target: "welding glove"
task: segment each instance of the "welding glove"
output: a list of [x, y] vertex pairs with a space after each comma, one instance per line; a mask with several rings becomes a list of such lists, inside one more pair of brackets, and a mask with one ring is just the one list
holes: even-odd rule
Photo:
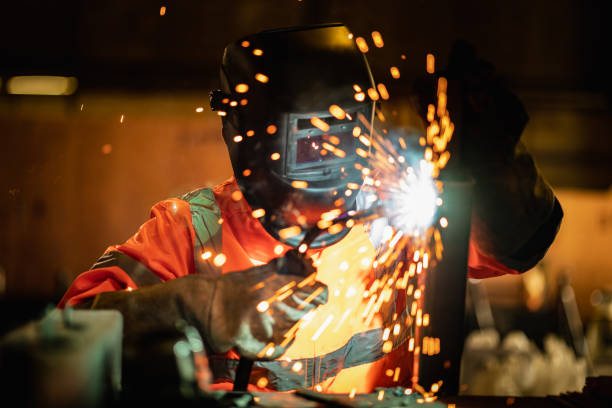
[[[213, 278], [198, 274], [189, 275], [151, 286], [132, 291], [105, 292], [98, 295], [91, 307], [97, 309], [118, 309], [123, 313], [126, 339], [135, 338], [160, 329], [174, 327], [177, 321], [185, 321], [199, 329], [209, 349], [216, 353], [223, 353], [235, 348], [241, 356], [253, 359], [274, 359], [282, 355], [291, 342], [281, 345], [285, 339], [285, 333], [309, 312], [327, 301], [327, 287], [311, 278], [306, 278], [316, 272], [310, 260], [303, 260], [296, 251], [292, 250], [282, 257], [274, 259], [267, 264], [236, 272], [232, 272]], [[264, 301], [269, 302], [269, 307], [257, 306]], [[274, 348], [265, 348], [269, 343], [274, 343]], [[265, 349], [267, 353], [260, 353]], [[279, 300], [278, 295], [283, 295]]]
[[528, 116], [521, 102], [509, 89], [490, 63], [477, 58], [475, 49], [467, 42], [456, 42], [452, 48], [446, 69], [417, 82], [415, 88], [418, 109], [424, 118], [428, 104], [435, 104], [437, 77], [444, 76], [448, 81], [448, 108], [451, 118], [456, 123], [455, 142], [448, 168], [455, 168], [464, 172], [475, 181], [474, 187], [471, 238], [481, 252], [518, 271], [524, 271], [534, 266], [544, 255], [557, 233], [563, 213], [551, 189], [539, 172], [531, 156], [519, 140], [528, 120]]
[[528, 121], [528, 116], [521, 102], [509, 89], [502, 78], [496, 72], [492, 64], [477, 57], [475, 49], [466, 41], [456, 41], [451, 50], [447, 67], [432, 75], [428, 75], [415, 82], [415, 94], [419, 112], [424, 119], [430, 104], [436, 105], [437, 83], [439, 77], [445, 77], [448, 81], [448, 101], [447, 105], [451, 118], [458, 127], [456, 134], [460, 139], [460, 149], [456, 152], [463, 166], [470, 170], [488, 163], [508, 162], [512, 160], [515, 148]]

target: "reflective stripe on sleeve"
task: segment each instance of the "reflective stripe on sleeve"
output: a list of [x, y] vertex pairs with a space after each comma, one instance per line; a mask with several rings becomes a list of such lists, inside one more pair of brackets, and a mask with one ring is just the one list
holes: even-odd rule
[[114, 266], [118, 267], [125, 271], [136, 284], [139, 287], [143, 287], [161, 283], [163, 281], [153, 272], [146, 266], [127, 255], [119, 251], [112, 251], [102, 255], [90, 269], [96, 269]]
[[[209, 188], [205, 188], [191, 192], [179, 198], [189, 203], [192, 219], [192, 224], [195, 232], [194, 253], [194, 264], [197, 273], [204, 274], [211, 277], [217, 277], [221, 269], [213, 264], [214, 254], [222, 252], [222, 230], [220, 222], [221, 216], [221, 211], [216, 202], [213, 191]], [[211, 255], [203, 260], [202, 255], [209, 250]]]

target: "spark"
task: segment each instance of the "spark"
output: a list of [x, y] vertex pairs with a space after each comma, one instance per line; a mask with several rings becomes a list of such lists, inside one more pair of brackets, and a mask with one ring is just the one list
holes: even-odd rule
[[432, 74], [435, 72], [435, 58], [433, 54], [428, 53], [426, 57], [426, 69], [427, 73]]
[[344, 228], [342, 224], [340, 223], [339, 223], [331, 225], [328, 229], [328, 232], [333, 235], [338, 233], [342, 231]]
[[280, 153], [276, 152], [270, 155], [271, 160], [275, 161], [279, 159], [280, 157]]
[[253, 130], [249, 130], [246, 132], [246, 136], [248, 137], [252, 137], [255, 134]]
[[329, 220], [321, 220], [317, 222], [317, 224], [318, 228], [322, 230], [326, 229], [330, 226], [332, 225], [333, 221]]
[[268, 384], [268, 380], [266, 377], [262, 377], [258, 379], [257, 383], [257, 387], [261, 388], [265, 388]]
[[195, 112], [199, 113], [203, 112], [204, 108], [202, 107], [197, 107], [195, 110]]
[[123, 123], [124, 121], [124, 115], [122, 114], [120, 118], [120, 123]]
[[393, 78], [395, 79], [399, 79], [400, 77], [400, 72], [398, 68], [394, 66], [393, 65], [390, 69], [390, 73]]
[[245, 169], [244, 171], [243, 169], [243, 173], [242, 171], [243, 176], [247, 177], [251, 175], [252, 173], [253, 172], [249, 169]]
[[377, 48], [381, 48], [384, 46], [384, 42], [382, 38], [382, 35], [377, 31], [373, 31], [371, 35], [374, 43]]
[[[350, 308], [346, 310], [337, 324], [333, 331], [334, 333], [338, 332], [340, 328], [349, 315], [352, 309], [351, 310]], [[347, 298], [350, 297], [347, 291]]]
[[240, 135], [236, 135], [235, 137], [234, 135], [233, 141], [237, 143], [241, 142], [243, 139], [244, 138]]
[[340, 106], [336, 105], [331, 105], [329, 108], [329, 112], [337, 119], [341, 120], [346, 118], [346, 113]]
[[301, 232], [301, 227], [297, 226], [290, 226], [279, 231], [279, 237], [282, 239], [286, 239], [299, 235]]
[[269, 77], [261, 73], [257, 73], [255, 76], [255, 79], [260, 82], [262, 83], [266, 83], [269, 81]]
[[375, 101], [379, 100], [379, 95], [377, 91], [373, 88], [369, 88], [367, 91], [368, 95], [369, 96], [371, 100]]
[[390, 333], [390, 329], [389, 328], [385, 328], [383, 332], [382, 339], [384, 341], [388, 340], [389, 338]]
[[325, 132], [329, 131], [329, 125], [318, 117], [312, 117], [310, 120], [312, 125], [316, 127], [322, 131]]
[[265, 283], [263, 282], [259, 282], [252, 287], [251, 287], [250, 291], [255, 291], [260, 289], [264, 287], [265, 285]]
[[249, 88], [250, 87], [246, 84], [242, 83], [235, 85], [235, 91], [238, 93], [244, 93], [248, 92]]
[[381, 390], [379, 392], [378, 391], [377, 400], [382, 401], [384, 399], [385, 391], [386, 390]]
[[206, 251], [201, 254], [201, 259], [203, 260], [207, 260], [207, 259], [211, 258], [212, 254], [211, 251]]
[[394, 373], [393, 380], [394, 382], [398, 382], [399, 380], [400, 368], [399, 366], [395, 368]]
[[354, 95], [354, 99], [359, 102], [363, 102], [365, 99], [365, 94], [363, 92], [359, 92]]
[[245, 40], [246, 41], [242, 41], [241, 44], [242, 47], [247, 48], [250, 46], [250, 42]]
[[266, 129], [266, 132], [271, 135], [276, 133], [277, 131], [277, 127], [275, 125], [271, 124], [272, 125], [268, 125]]
[[267, 311], [269, 308], [269, 303], [266, 301], [261, 301], [256, 307], [257, 310], [262, 313]]
[[366, 41], [363, 37], [357, 37], [355, 40], [356, 43], [359, 49], [362, 53], [367, 53], [369, 50], [369, 48]]
[[442, 93], [446, 93], [447, 89], [447, 79], [443, 77], [439, 77], [438, 81], [438, 85], [437, 90], [438, 94]]
[[214, 265], [218, 267], [220, 267], [224, 265], [227, 259], [225, 254], [221, 253], [219, 254], [217, 254], [213, 260]]
[[243, 196], [242, 192], [239, 190], [234, 190], [236, 191], [232, 192], [231, 197], [233, 201], [237, 201], [236, 202], [241, 200]]
[[441, 217], [439, 223], [440, 221], [440, 225], [442, 228], [446, 228], [448, 225], [448, 221], [446, 217]]
[[303, 365], [302, 363], [298, 361], [299, 362], [295, 362], [292, 367], [292, 371], [297, 373], [301, 371], [303, 367]]
[[164, 16], [166, 13], [166, 7], [164, 6], [163, 5], [160, 9], [160, 13], [159, 11], [160, 16]]
[[265, 214], [265, 210], [262, 208], [258, 209], [257, 209], [253, 211], [252, 212], [252, 216], [255, 218], [260, 218], [264, 216]]
[[311, 339], [312, 341], [316, 341], [331, 322], [332, 321], [334, 317], [333, 315], [329, 315], [322, 325], [319, 328], [312, 337]]
[[256, 56], [261, 56], [263, 55], [263, 51], [260, 49], [256, 49], [258, 48], [254, 49], [253, 49], [252, 53]]
[[383, 83], [379, 83], [377, 86], [378, 92], [384, 101], [389, 99], [389, 94], [386, 87]]
[[357, 92], [361, 92], [361, 87], [359, 85], [355, 84], [353, 86], [354, 91]]
[[446, 110], [447, 96], [445, 92], [439, 92], [438, 97], [438, 102], [437, 113], [438, 117], [443, 117], [445, 113]]
[[302, 244], [298, 247], [298, 252], [301, 253], [305, 253], [307, 251], [308, 247], [308, 245], [304, 243]]

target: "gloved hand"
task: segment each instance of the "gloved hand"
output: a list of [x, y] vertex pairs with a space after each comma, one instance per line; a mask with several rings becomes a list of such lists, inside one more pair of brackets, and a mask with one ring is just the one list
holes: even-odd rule
[[490, 63], [478, 58], [475, 49], [466, 41], [456, 41], [452, 47], [447, 67], [416, 82], [415, 93], [420, 115], [425, 118], [429, 104], [437, 105], [435, 99], [438, 79], [441, 75], [448, 80], [448, 101], [447, 105], [451, 119], [456, 124], [455, 141], [456, 148], [454, 161], [460, 160], [462, 168], [470, 170], [493, 163], [506, 162], [512, 160], [515, 148], [528, 121], [528, 116], [521, 102], [509, 89]]
[[[213, 298], [209, 305], [209, 320], [205, 328], [205, 336], [215, 351], [224, 352], [235, 346], [240, 356], [255, 359], [260, 351], [269, 343], [275, 343], [274, 352], [265, 356], [271, 359], [276, 358], [283, 354], [290, 343], [283, 347], [279, 346], [285, 338], [284, 334], [307, 313], [328, 300], [327, 286], [313, 280], [312, 283], [300, 288], [298, 284], [315, 271], [311, 260], [302, 260], [297, 251], [291, 250], [284, 257], [274, 259], [270, 263], [247, 270], [223, 275], [216, 281]], [[257, 310], [258, 303], [286, 293], [286, 289], [278, 290], [287, 287], [292, 293], [281, 301], [277, 300], [271, 301], [266, 311]], [[319, 292], [308, 304], [304, 301], [315, 292]]]
[[[284, 334], [307, 313], [327, 301], [327, 287], [313, 279], [305, 285], [297, 285], [315, 271], [311, 260], [303, 260], [294, 249], [282, 257], [274, 259], [267, 264], [241, 271], [228, 273], [212, 279], [203, 275], [195, 274], [182, 277], [160, 284], [131, 291], [106, 292], [99, 294], [93, 303], [92, 309], [119, 309], [124, 317], [124, 332], [127, 341], [146, 335], [151, 332], [175, 327], [176, 321], [183, 320], [199, 329], [208, 347], [214, 352], [222, 353], [234, 348], [244, 357], [252, 359], [273, 359], [282, 355], [290, 343], [281, 348], [280, 344], [285, 339]], [[273, 353], [257, 356], [268, 343], [275, 343]], [[281, 300], [270, 301], [276, 295], [286, 293], [285, 286], [293, 292]], [[256, 309], [261, 301], [269, 301], [269, 308], [262, 312]], [[316, 291], [316, 295], [308, 302], [304, 301]]]
[[524, 271], [534, 266], [544, 255], [554, 239], [560, 224], [563, 212], [551, 189], [539, 172], [532, 158], [519, 140], [528, 120], [528, 116], [521, 102], [509, 89], [490, 63], [477, 58], [475, 49], [468, 43], [460, 41], [453, 44], [447, 68], [428, 76], [415, 83], [415, 95], [419, 112], [426, 121], [427, 106], [431, 104], [436, 105], [435, 99], [438, 79], [441, 75], [447, 79], [448, 109], [451, 119], [455, 124], [455, 134], [449, 146], [451, 158], [444, 171], [466, 174], [474, 180], [471, 238], [480, 252], [518, 271]]

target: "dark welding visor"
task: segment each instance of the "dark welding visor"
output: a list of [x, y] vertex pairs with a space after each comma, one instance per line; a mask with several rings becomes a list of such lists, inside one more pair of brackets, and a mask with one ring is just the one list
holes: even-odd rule
[[[366, 90], [375, 86], [365, 57], [356, 46], [349, 30], [343, 24], [328, 24], [319, 26], [299, 27], [267, 31], [245, 37], [229, 45], [225, 50], [221, 70], [222, 90], [211, 93], [211, 107], [224, 116], [223, 132], [236, 178], [245, 198], [252, 207], [265, 209], [265, 216], [258, 219], [270, 234], [293, 246], [299, 241], [299, 236], [289, 240], [279, 237], [279, 230], [299, 223], [303, 231], [316, 225], [322, 214], [335, 208], [345, 212], [354, 207], [355, 194], [346, 191], [349, 185], [361, 184], [361, 173], [355, 165], [361, 158], [356, 155], [357, 139], [353, 133], [370, 133], [364, 128], [371, 119], [374, 105], [371, 99], [359, 102], [356, 98], [356, 89]], [[313, 242], [312, 247], [329, 245], [342, 237], [344, 233]], [[341, 108], [344, 115], [332, 112], [334, 106]]]

